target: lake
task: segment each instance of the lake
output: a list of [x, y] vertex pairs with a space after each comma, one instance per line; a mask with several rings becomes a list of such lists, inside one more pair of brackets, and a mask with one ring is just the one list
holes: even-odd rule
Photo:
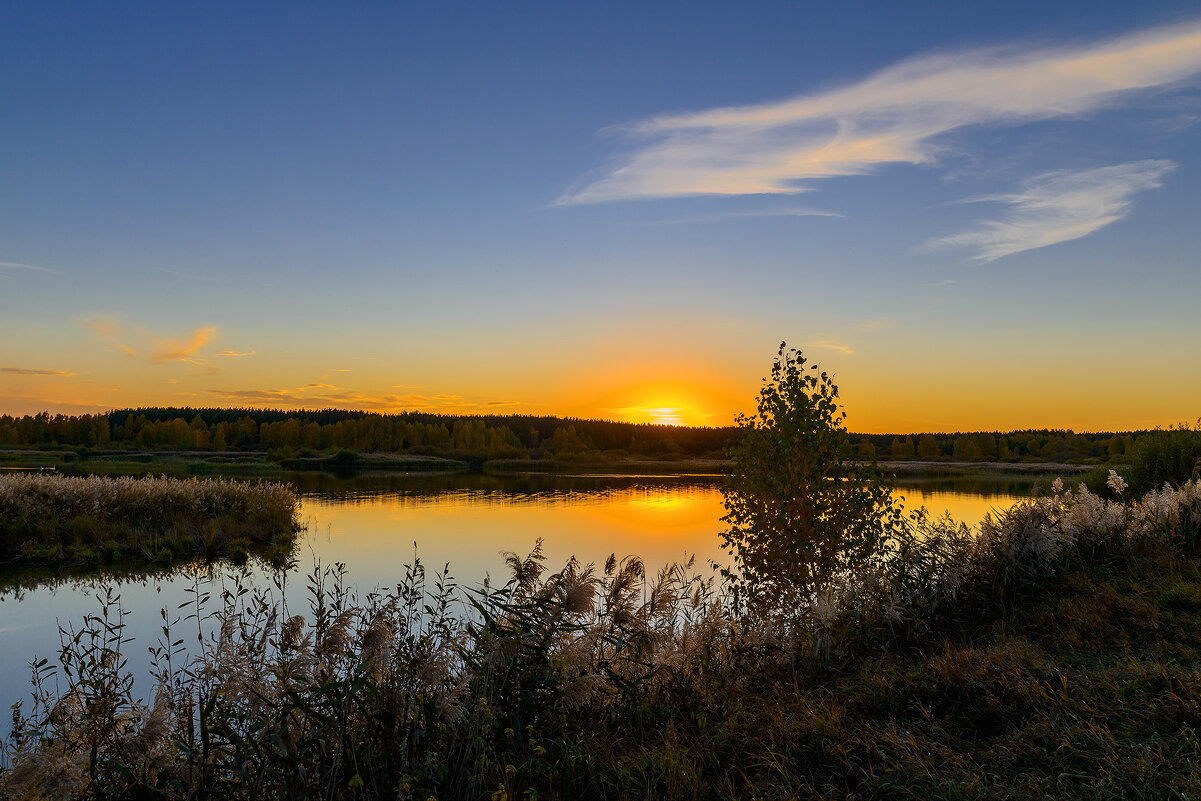
[[[301, 491], [306, 528], [297, 551], [299, 576], [289, 579], [288, 597], [294, 609], [304, 602], [304, 576], [315, 564], [344, 563], [350, 583], [360, 593], [394, 585], [416, 554], [432, 572], [449, 562], [452, 574], [461, 584], [476, 586], [488, 575], [504, 583], [504, 551], [526, 554], [541, 538], [550, 569], [558, 569], [572, 554], [584, 562], [603, 563], [609, 554], [641, 556], [650, 570], [695, 556], [696, 570], [708, 572], [710, 562], [726, 563], [719, 536], [723, 511], [720, 476], [443, 475], [387, 474], [338, 478], [324, 474], [287, 474], [286, 478]], [[120, 594], [128, 625], [130, 666], [144, 691], [149, 687], [147, 648], [159, 639], [160, 609], [176, 610], [205, 571], [187, 567], [169, 573], [113, 578], [63, 578], [0, 594], [0, 704], [6, 706], [28, 694], [29, 661], [36, 656], [55, 660], [59, 646], [59, 626], [78, 626], [84, 615], [100, 610], [96, 596], [107, 584]], [[901, 480], [896, 488], [910, 510], [923, 505], [936, 515], [948, 510], [956, 519], [975, 525], [989, 511], [1008, 507], [1037, 488], [1033, 477], [964, 477]], [[251, 569], [251, 582], [269, 582], [261, 570]]]

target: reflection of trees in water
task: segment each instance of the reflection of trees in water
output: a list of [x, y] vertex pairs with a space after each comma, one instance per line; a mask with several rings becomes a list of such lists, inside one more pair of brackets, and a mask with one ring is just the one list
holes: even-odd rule
[[21, 600], [26, 592], [44, 588], [51, 588], [68, 585], [74, 588], [86, 588], [98, 591], [115, 584], [139, 584], [146, 586], [162, 582], [180, 575], [211, 571], [218, 563], [188, 562], [169, 565], [156, 564], [89, 566], [39, 566], [35, 565], [7, 566], [0, 568], [0, 600]]
[[997, 475], [959, 475], [955, 476], [920, 477], [907, 477], [896, 481], [896, 489], [902, 493], [905, 489], [913, 489], [925, 492], [945, 492], [986, 497], [999, 496], [1028, 496], [1044, 490], [1054, 480], [1052, 476], [1040, 477]]
[[341, 478], [330, 474], [296, 473], [286, 476], [305, 498], [333, 504], [360, 504], [386, 498], [401, 505], [416, 505], [442, 500], [497, 505], [573, 503], [602, 503], [618, 495], [623, 497], [660, 496], [666, 491], [676, 495], [707, 495], [721, 487], [722, 476], [669, 476], [526, 474], [519, 475], [439, 474], [365, 474]]
[[[327, 504], [350, 505], [374, 502], [385, 499], [405, 507], [439, 502], [503, 506], [519, 504], [605, 503], [619, 496], [624, 499], [659, 498], [666, 492], [679, 496], [708, 496], [722, 488], [724, 476], [670, 476], [535, 474], [502, 475], [476, 474], [412, 474], [378, 473], [341, 477], [330, 474], [301, 472], [286, 475], [286, 480], [295, 485], [305, 498]], [[929, 477], [906, 477], [895, 482], [898, 495], [912, 489], [932, 493], [953, 493], [983, 497], [1024, 496], [1043, 491], [1052, 477], [992, 475], [960, 475]]]
[[[450, 495], [502, 504], [600, 500], [618, 493], [640, 492], [658, 494], [666, 490], [685, 494], [713, 492], [722, 486], [723, 477], [718, 475], [584, 475], [559, 473], [529, 474], [495, 474], [384, 472], [339, 475], [323, 472], [298, 471], [281, 473], [272, 471], [268, 479], [287, 481], [307, 498], [329, 503], [358, 503], [386, 497], [405, 502]], [[1047, 475], [981, 473], [952, 475], [902, 476], [894, 483], [899, 492], [909, 489], [931, 492], [947, 492], [986, 497], [1001, 496], [1026, 496], [1045, 492], [1055, 476]], [[250, 472], [208, 470], [202, 473], [254, 481], [260, 476]], [[85, 475], [96, 472], [91, 463], [59, 470], [63, 473]], [[156, 475], [161, 472], [173, 477], [186, 477], [194, 473], [186, 470], [160, 470], [156, 467]], [[123, 474], [131, 472], [127, 469], [115, 472]]]
[[249, 558], [239, 563], [226, 558], [190, 559], [168, 563], [141, 562], [129, 559], [117, 564], [94, 565], [0, 565], [0, 600], [21, 600], [27, 592], [69, 586], [74, 589], [85, 588], [97, 591], [116, 585], [156, 586], [178, 577], [199, 575], [203, 580], [226, 571], [248, 570], [265, 573], [288, 568], [294, 561], [299, 551], [300, 536], [293, 538], [288, 548], [265, 545], [251, 544]]

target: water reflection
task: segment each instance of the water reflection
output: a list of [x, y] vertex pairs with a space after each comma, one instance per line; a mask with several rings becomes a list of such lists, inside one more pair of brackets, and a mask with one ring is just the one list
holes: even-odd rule
[[994, 474], [996, 475], [970, 475], [909, 477], [896, 481], [898, 492], [905, 495], [909, 490], [928, 494], [933, 493], [966, 495], [985, 497], [997, 496], [1014, 497], [1027, 497], [1033, 493], [1049, 486], [1053, 476], [1039, 476]]
[[461, 476], [451, 480], [428, 477], [416, 482], [397, 482], [395, 477], [364, 477], [336, 492], [306, 495], [303, 512], [311, 518], [314, 535], [305, 543], [316, 559], [343, 562], [359, 585], [388, 585], [399, 567], [418, 553], [429, 566], [450, 563], [455, 576], [472, 584], [489, 575], [497, 577], [506, 551], [527, 552], [541, 539], [550, 564], [560, 564], [573, 555], [585, 562], [602, 562], [610, 554], [639, 554], [651, 568], [695, 556], [699, 565], [723, 559], [717, 532], [723, 509], [718, 479], [654, 477], [566, 477], [559, 475], [526, 477]]
[[373, 500], [381, 497], [410, 498], [423, 501], [445, 495], [472, 496], [483, 494], [499, 502], [515, 499], [552, 503], [569, 499], [582, 500], [595, 495], [609, 495], [626, 490], [644, 488], [715, 488], [721, 476], [694, 476], [663, 475], [649, 476], [616, 475], [514, 474], [425, 474], [369, 473], [345, 477], [324, 473], [286, 473], [284, 478], [306, 496], [327, 503]]

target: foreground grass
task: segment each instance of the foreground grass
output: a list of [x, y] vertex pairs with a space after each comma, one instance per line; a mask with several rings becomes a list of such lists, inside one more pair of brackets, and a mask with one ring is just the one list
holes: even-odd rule
[[714, 687], [703, 703], [672, 709], [651, 709], [637, 737], [612, 741], [612, 729], [589, 737], [585, 750], [600, 757], [616, 788], [631, 797], [826, 798], [1180, 799], [1201, 797], [1201, 625], [1201, 577], [1195, 564], [1138, 559], [1109, 572], [1079, 567], [1060, 577], [1041, 599], [1026, 601], [995, 619], [934, 636], [899, 652], [876, 654], [843, 664], [803, 663], [792, 676], [782, 672], [730, 689]]
[[[8, 797], [413, 798], [1008, 798], [1155, 799], [1201, 797], [1201, 485], [1192, 483], [1131, 502], [1109, 503], [1085, 491], [1064, 492], [1017, 507], [976, 529], [917, 517], [889, 551], [783, 622], [732, 607], [720, 584], [675, 567], [647, 580], [637, 560], [611, 561], [599, 570], [573, 563], [547, 576], [539, 553], [509, 559], [513, 578], [504, 586], [461, 591], [444, 574], [428, 579], [418, 563], [393, 591], [355, 600], [336, 569], [313, 572], [306, 615], [294, 614], [274, 591], [248, 589], [235, 576], [217, 601], [198, 583], [193, 606], [165, 618], [156, 658], [158, 689], [149, 704], [133, 700], [121, 656], [125, 644], [117, 599], [64, 637], [57, 675], [49, 662], [34, 663], [34, 704], [17, 715], [0, 788]], [[181, 651], [186, 631], [202, 640], [190, 656]]]
[[124, 560], [171, 561], [188, 556], [244, 555], [251, 546], [282, 543], [298, 530], [299, 503], [295, 492], [286, 484], [215, 479], [72, 477], [45, 474], [13, 473], [0, 475], [0, 556], [11, 562], [42, 565], [116, 563]]

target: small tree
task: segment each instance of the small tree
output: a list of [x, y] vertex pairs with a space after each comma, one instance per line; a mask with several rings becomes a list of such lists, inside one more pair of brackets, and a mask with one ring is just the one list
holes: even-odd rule
[[815, 601], [841, 577], [866, 566], [903, 522], [900, 508], [875, 463], [856, 459], [843, 424], [845, 416], [838, 406], [838, 390], [827, 373], [807, 364], [800, 352], [782, 343], [768, 379], [759, 393], [757, 414], [736, 418], [744, 436], [729, 452], [735, 466], [724, 493], [726, 529], [723, 546], [733, 551], [734, 569], [729, 572], [740, 600], [760, 612], [800, 621], [808, 617]]

